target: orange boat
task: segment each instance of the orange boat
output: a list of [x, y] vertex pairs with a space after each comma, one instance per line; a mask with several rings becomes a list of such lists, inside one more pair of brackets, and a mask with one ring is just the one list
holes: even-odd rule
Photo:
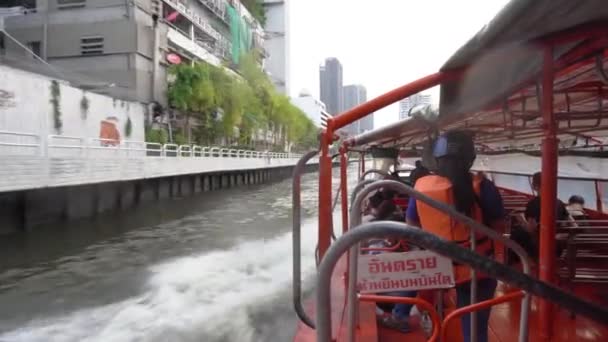
[[[321, 138], [320, 149], [304, 156], [294, 171], [294, 304], [300, 320], [294, 341], [462, 341], [459, 319], [464, 313], [471, 313], [471, 331], [475, 331], [475, 312], [492, 306], [489, 328], [490, 341], [608, 341], [608, 222], [602, 194], [608, 183], [602, 176], [607, 155], [604, 146], [608, 131], [608, 108], [608, 71], [604, 67], [608, 53], [608, 7], [604, 0], [513, 0], [493, 20], [448, 60], [438, 72], [414, 81], [328, 120]], [[524, 249], [509, 238], [508, 232], [497, 232], [456, 211], [453, 207], [427, 197], [387, 173], [386, 166], [365, 171], [365, 155], [385, 160], [374, 164], [387, 166], [401, 157], [419, 157], [439, 133], [450, 129], [464, 129], [474, 132], [477, 149], [477, 171], [483, 171], [499, 188], [510, 219], [528, 202], [532, 192], [523, 188], [535, 171], [542, 170], [540, 233], [538, 273]], [[479, 271], [498, 280], [499, 285], [494, 298], [476, 303], [476, 286], [471, 287], [471, 305], [455, 309], [454, 290], [450, 286], [449, 270], [442, 270], [448, 278], [396, 281], [389, 276], [404, 277], [408, 271], [394, 272], [387, 266], [384, 278], [369, 290], [360, 283], [367, 281], [366, 256], [361, 253], [361, 242], [380, 236], [397, 237], [424, 248], [426, 253], [470, 266], [473, 277]], [[381, 221], [361, 224], [362, 206], [366, 197], [380, 189], [388, 189], [423, 202], [466, 224], [472, 232], [486, 235], [499, 246], [496, 259], [491, 259], [400, 222]], [[439, 85], [441, 94], [438, 114], [427, 111], [385, 127], [347, 139], [339, 147], [341, 181], [339, 186], [342, 228], [341, 234], [334, 234], [331, 147], [337, 140], [338, 130], [397, 101]], [[299, 177], [302, 166], [318, 153], [320, 158], [319, 187], [318, 270], [314, 299], [302, 304], [299, 257], [300, 219]], [[390, 330], [377, 323], [376, 309], [379, 302], [415, 304], [420, 311], [428, 311], [433, 328], [425, 333], [413, 320], [413, 332], [406, 333]], [[590, 190], [585, 195], [594, 197], [593, 207], [584, 209], [588, 219], [570, 225], [561, 224], [555, 218], [559, 183]], [[433, 300], [379, 295], [397, 287], [417, 289], [438, 288]], [[359, 181], [349, 202], [347, 184], [348, 154], [360, 154]], [[521, 259], [519, 268], [506, 260], [509, 248]], [[564, 255], [556, 258], [556, 242], [559, 238], [566, 246]], [[384, 249], [378, 260], [400, 257]], [[371, 172], [383, 175], [385, 179], [366, 179]], [[402, 207], [407, 203], [403, 198], [397, 201]]]

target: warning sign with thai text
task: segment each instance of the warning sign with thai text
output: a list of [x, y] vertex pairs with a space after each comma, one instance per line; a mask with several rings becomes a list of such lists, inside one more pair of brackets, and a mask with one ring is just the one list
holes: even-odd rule
[[388, 253], [373, 255], [363, 255], [359, 256], [358, 273], [358, 288], [360, 293], [377, 293], [408, 290], [415, 290], [449, 288], [455, 285], [452, 261], [431, 251], [422, 250], [402, 253]]

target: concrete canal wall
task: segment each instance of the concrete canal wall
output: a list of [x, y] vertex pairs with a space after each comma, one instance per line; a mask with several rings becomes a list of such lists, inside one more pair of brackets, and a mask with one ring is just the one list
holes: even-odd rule
[[[143, 203], [165, 199], [191, 196], [195, 195], [212, 196], [214, 192], [230, 188], [268, 183], [290, 177], [294, 166], [284, 166], [272, 168], [204, 173], [124, 181], [33, 189], [0, 193], [0, 234], [30, 231], [41, 225], [77, 219], [92, 218], [101, 213], [130, 210]], [[317, 164], [309, 164], [308, 171], [317, 170]]]

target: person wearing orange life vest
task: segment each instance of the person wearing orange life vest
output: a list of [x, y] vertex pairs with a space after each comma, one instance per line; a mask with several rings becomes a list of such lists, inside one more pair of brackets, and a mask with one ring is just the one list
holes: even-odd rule
[[[464, 131], [448, 131], [438, 138], [433, 147], [433, 155], [437, 163], [436, 173], [421, 178], [417, 181], [414, 189], [438, 201], [454, 206], [456, 210], [499, 231], [504, 231], [505, 210], [499, 191], [491, 181], [484, 177], [473, 175], [470, 170], [476, 157], [474, 142], [469, 133]], [[469, 228], [442, 212], [435, 209], [411, 197], [406, 215], [407, 224], [419, 227], [442, 238], [470, 248], [470, 232]], [[456, 281], [457, 307], [464, 307], [470, 305], [470, 270], [468, 266], [455, 264], [454, 269]], [[487, 300], [493, 297], [497, 284], [496, 280], [477, 273], [477, 301]], [[477, 312], [477, 342], [488, 342], [488, 326], [490, 309]], [[484, 236], [476, 235], [476, 252], [485, 256], [492, 257], [494, 253], [493, 242]], [[470, 315], [463, 315], [461, 322], [464, 342], [470, 341]]]

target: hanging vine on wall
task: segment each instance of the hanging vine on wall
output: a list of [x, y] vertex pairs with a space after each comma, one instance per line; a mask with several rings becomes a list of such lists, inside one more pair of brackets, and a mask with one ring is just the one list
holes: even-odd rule
[[62, 127], [60, 102], [61, 92], [59, 83], [55, 80], [53, 80], [50, 87], [51, 97], [50, 102], [52, 106], [54, 127], [55, 131], [60, 135]]
[[126, 137], [130, 137], [132, 133], [132, 122], [129, 116], [125, 124], [125, 135]]
[[81, 117], [83, 120], [87, 118], [89, 108], [90, 102], [89, 104], [89, 100], [86, 96], [86, 93], [83, 92], [83, 95], [81, 101], [80, 100]]

